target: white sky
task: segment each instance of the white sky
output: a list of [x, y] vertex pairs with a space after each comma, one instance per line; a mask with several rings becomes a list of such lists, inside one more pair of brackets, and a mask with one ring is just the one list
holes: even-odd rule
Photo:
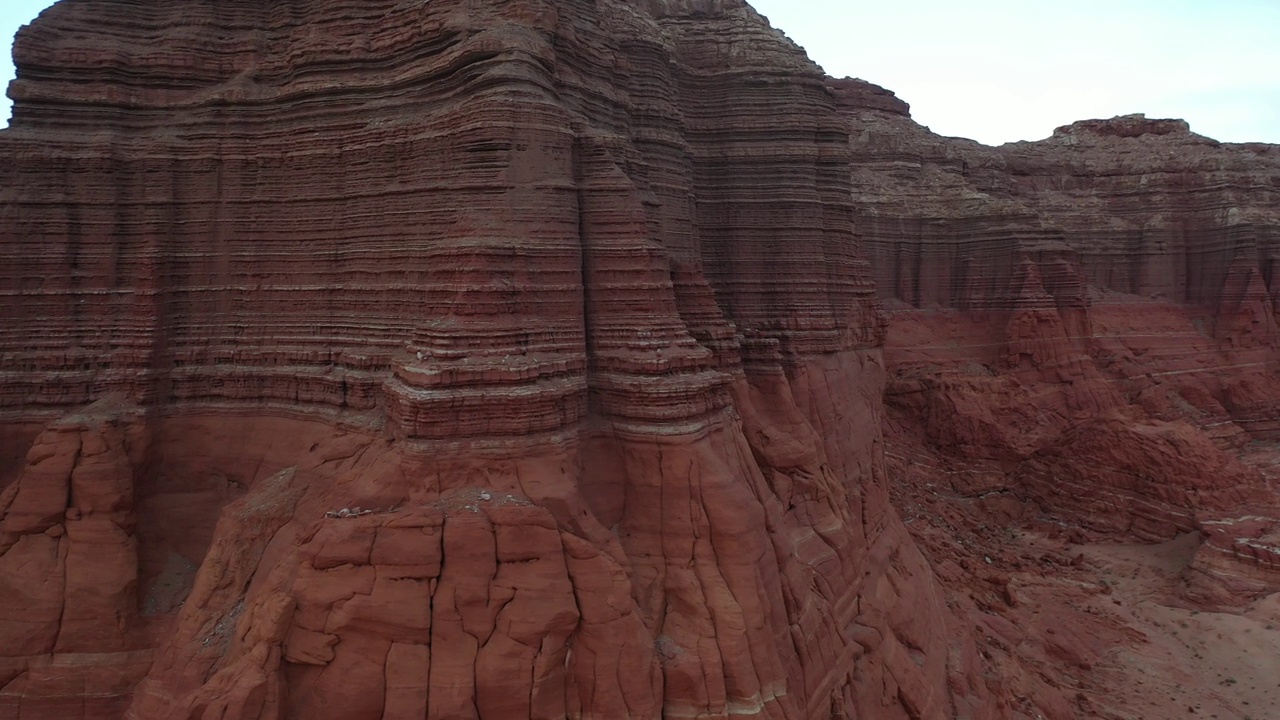
[[[4, 52], [0, 54], [0, 87], [6, 88], [15, 75], [12, 60], [12, 46], [15, 34], [21, 26], [27, 24], [44, 9], [54, 3], [49, 0], [0, 0], [0, 38], [3, 38]], [[11, 103], [6, 93], [0, 104], [0, 127], [6, 127], [11, 114]]]
[[[911, 104], [914, 118], [942, 134], [969, 137], [988, 143], [1045, 138], [1058, 126], [1077, 120], [1145, 111], [1148, 116], [1185, 118], [1196, 132], [1221, 140], [1280, 142], [1280, 0], [796, 0], [753, 0], [753, 5], [800, 45], [831, 75], [860, 77], [886, 87]], [[0, 0], [0, 37], [11, 43], [13, 33], [51, 3], [47, 0]], [[13, 74], [9, 53], [4, 53], [0, 85], [7, 85]], [[0, 108], [0, 119], [9, 117], [8, 100]]]

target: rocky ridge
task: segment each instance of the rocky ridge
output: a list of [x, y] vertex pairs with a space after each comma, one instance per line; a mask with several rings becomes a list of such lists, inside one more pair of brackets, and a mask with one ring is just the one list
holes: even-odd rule
[[[898, 108], [854, 106], [846, 112], [853, 122], [856, 221], [873, 262], [879, 294], [892, 310], [886, 352], [891, 373], [889, 400], [925, 420], [930, 435], [964, 456], [1009, 464], [1057, 442], [1064, 432], [1113, 434], [1123, 425], [1147, 427], [1146, 438], [1114, 443], [1132, 450], [1147, 445], [1152, 457], [1134, 460], [1130, 475], [1153, 481], [1156, 457], [1179, 457], [1167, 444], [1175, 434], [1207, 447], [1198, 457], [1275, 439], [1270, 426], [1279, 388], [1273, 377], [1277, 343], [1270, 277], [1276, 240], [1280, 158], [1271, 146], [1223, 144], [1191, 133], [1185, 122], [1130, 116], [1060, 127], [1048, 140], [993, 147], [930, 135]], [[1203, 482], [1198, 495], [1159, 512], [1209, 510], [1214, 493], [1225, 492], [1222, 508], [1276, 502], [1258, 477], [1205, 468], [1204, 475], [1180, 481], [1186, 491]], [[1129, 460], [1092, 458], [1087, 464], [1110, 469]], [[1079, 516], [1105, 522], [1105, 513], [1088, 512]], [[1081, 423], [1112, 422], [1087, 431]], [[1152, 487], [1137, 494], [1155, 502]]]
[[[1275, 592], [1280, 555], [1272, 425], [1280, 390], [1274, 377], [1277, 347], [1273, 275], [1280, 188], [1280, 157], [1273, 146], [1224, 144], [1196, 135], [1182, 121], [1130, 116], [1074, 123], [1044, 140], [987, 147], [962, 139], [937, 137], [910, 120], [906, 107], [861, 99], [878, 93], [847, 79], [843, 112], [851, 121], [856, 227], [871, 259], [878, 292], [888, 311], [886, 440], [891, 474], [915, 480], [896, 483], [899, 506], [928, 505], [972, 528], [994, 522], [1055, 537], [1123, 542], [1163, 542], [1188, 533], [1200, 538], [1173, 584], [1161, 591], [1165, 602], [1196, 607], [1246, 609]], [[936, 566], [955, 554], [924, 530], [916, 533]]]

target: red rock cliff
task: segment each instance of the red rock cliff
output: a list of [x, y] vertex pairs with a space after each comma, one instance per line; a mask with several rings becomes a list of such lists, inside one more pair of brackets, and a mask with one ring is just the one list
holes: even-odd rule
[[939, 137], [911, 121], [905, 107], [885, 104], [882, 91], [859, 80], [835, 81], [842, 111], [852, 124], [855, 225], [871, 259], [878, 292], [889, 310], [887, 426], [892, 474], [950, 487], [962, 498], [1009, 494], [1059, 521], [1108, 536], [1153, 541], [1196, 530], [1207, 540], [1184, 577], [1188, 596], [1235, 605], [1275, 590], [1278, 580], [1280, 501], [1271, 488], [1272, 461], [1258, 454], [1276, 439], [1275, 410], [1280, 401], [1274, 267], [1280, 233], [1280, 152], [1275, 146], [1223, 144], [1191, 133], [1186, 123], [1137, 115], [1074, 123], [1044, 140], [988, 148], [966, 140]]
[[0, 719], [597, 717], [944, 718], [1088, 717], [1133, 684], [1094, 666], [1119, 651], [1142, 653], [1143, 633], [1092, 602], [1105, 594], [1085, 557], [1040, 550], [1017, 533], [1148, 542], [1194, 533], [1177, 595], [1206, 607], [1233, 606], [1277, 587], [1276, 503], [1248, 449], [1275, 436], [1275, 148], [1217, 145], [1175, 122], [1134, 117], [1074, 124], [1042, 142], [991, 148], [929, 134], [892, 93], [862, 82], [827, 78], [790, 42], [740, 1], [121, 2], [63, 0], [18, 37], [14, 124], [0, 135], [0, 695]]
[[880, 439], [884, 322], [853, 233], [849, 133], [824, 76], [799, 50], [741, 2], [162, 2], [128, 5], [85, 0], [60, 2], [18, 37], [14, 124], [1, 135], [0, 336], [8, 472], [0, 507], [0, 717], [150, 718], [875, 717], [1005, 716], [1009, 710], [964, 632], [955, 634], [929, 568], [890, 507]]

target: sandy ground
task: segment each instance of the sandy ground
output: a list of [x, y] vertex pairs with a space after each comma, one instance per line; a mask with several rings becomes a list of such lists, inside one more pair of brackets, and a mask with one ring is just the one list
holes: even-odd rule
[[[1074, 704], [1075, 717], [1111, 720], [1162, 720], [1172, 718], [1210, 718], [1222, 720], [1280, 720], [1280, 593], [1269, 595], [1235, 612], [1212, 612], [1195, 608], [1183, 595], [1181, 574], [1201, 540], [1196, 532], [1159, 545], [1074, 544], [1033, 530], [1008, 534], [1002, 548], [987, 550], [997, 571], [1011, 563], [1007, 595], [1015, 600], [1008, 607], [987, 606], [978, 618], [979, 626], [1017, 628], [1017, 634], [1005, 633], [1006, 647], [1022, 666], [1046, 679]], [[992, 623], [987, 617], [1001, 617], [1004, 623]]]
[[[1190, 601], [1183, 574], [1202, 538], [1195, 532], [1161, 544], [1134, 544], [1087, 534], [1046, 517], [1007, 493], [993, 492], [978, 496], [957, 494], [941, 481], [937, 467], [903, 462], [894, 469], [910, 480], [891, 487], [894, 503], [946, 587], [953, 602], [979, 637], [985, 655], [996, 658], [1014, 698], [1026, 697], [1014, 717], [1038, 720], [1049, 692], [1062, 694], [1055, 718], [1099, 718], [1103, 720], [1165, 720], [1175, 718], [1210, 718], [1216, 720], [1280, 720], [1280, 591], [1229, 612], [1216, 612]], [[1280, 453], [1264, 448], [1248, 460], [1280, 471]]]
[[1094, 667], [1094, 679], [1103, 691], [1091, 694], [1098, 709], [1125, 718], [1201, 717], [1227, 719], [1280, 720], [1280, 593], [1270, 595], [1244, 608], [1240, 614], [1198, 611], [1178, 598], [1178, 578], [1200, 542], [1197, 534], [1191, 534], [1161, 545], [1097, 545], [1071, 546], [1068, 553], [1081, 552], [1112, 593], [1092, 599], [1085, 607], [1110, 613], [1145, 637], [1145, 642], [1115, 649]]

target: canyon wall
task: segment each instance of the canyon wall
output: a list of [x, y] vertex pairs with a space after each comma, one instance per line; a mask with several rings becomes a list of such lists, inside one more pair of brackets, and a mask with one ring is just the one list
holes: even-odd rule
[[1280, 147], [1222, 143], [1194, 134], [1185, 122], [1134, 115], [1065, 125], [1045, 140], [993, 147], [933, 134], [910, 119], [908, 108], [883, 90], [857, 80], [838, 81], [842, 112], [850, 119], [856, 224], [891, 321], [886, 343], [888, 431], [895, 473], [928, 475], [966, 497], [1008, 492], [1050, 517], [1113, 539], [1163, 540], [1194, 530], [1207, 540], [1187, 578], [1189, 595], [1234, 605], [1274, 589], [1279, 568], [1278, 500], [1270, 479], [1249, 460], [1275, 441], [1275, 409], [1279, 403], [1275, 267], [1280, 237]]
[[129, 5], [83, 0], [57, 4], [18, 37], [13, 127], [0, 135], [3, 195], [0, 348], [8, 473], [0, 507], [0, 717], [142, 718], [683, 717], [993, 717], [1009, 712], [1000, 678], [985, 678], [973, 643], [949, 613], [928, 566], [890, 506], [881, 446], [884, 320], [854, 234], [848, 132], [823, 73], [743, 2], [184, 2]]
[[151, 2], [63, 0], [18, 34], [14, 119], [0, 145], [0, 719], [681, 717], [1074, 718], [1092, 702], [1063, 668], [1135, 635], [1079, 646], [1017, 637], [1012, 557], [948, 545], [949, 524], [968, 521], [930, 499], [936, 487], [1028, 527], [1057, 523], [1094, 536], [1152, 541], [1198, 531], [1206, 538], [1187, 577], [1187, 596], [1226, 606], [1276, 586], [1268, 480], [1239, 453], [1275, 432], [1273, 273], [1278, 157], [1270, 146], [1220, 146], [1173, 122], [1131, 118], [1073, 125], [1046, 141], [994, 149], [929, 134], [891, 93], [861, 81], [828, 79], [788, 38], [739, 0]]

